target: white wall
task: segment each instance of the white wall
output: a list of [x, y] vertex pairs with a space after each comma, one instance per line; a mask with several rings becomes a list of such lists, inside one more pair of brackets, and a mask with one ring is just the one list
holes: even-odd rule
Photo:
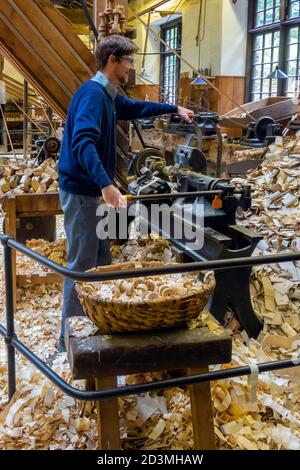
[[[160, 67], [160, 55], [158, 54], [160, 50], [160, 40], [155, 40], [155, 35], [149, 32], [146, 53], [158, 53], [154, 55], [145, 55], [145, 67], [146, 71], [150, 74], [149, 80], [157, 85], [159, 83]], [[145, 43], [146, 35], [146, 30], [145, 26], [141, 22], [137, 22], [136, 26], [137, 30], [137, 38], [135, 42], [139, 48], [139, 52], [144, 52]], [[160, 30], [160, 26], [153, 24], [160, 16], [156, 14], [151, 14], [151, 28], [156, 32], [154, 33], [159, 34]], [[142, 70], [142, 55], [138, 54], [136, 56], [136, 70], [137, 74], [140, 74]], [[146, 81], [140, 81], [137, 76], [137, 84], [145, 83], [146, 84], [152, 84]], [[147, 24], [147, 14], [141, 18]]]
[[[190, 1], [184, 5], [182, 13], [183, 35], [182, 54], [194, 68], [211, 68], [212, 75], [216, 75], [220, 73], [220, 53], [222, 6], [223, 0], [207, 0], [207, 5], [205, 19], [205, 34], [203, 40], [199, 44], [199, 49], [196, 45], [196, 39], [198, 26], [199, 8], [199, 0]], [[190, 67], [182, 62], [181, 72], [189, 72], [192, 77], [192, 72]]]
[[221, 49], [220, 60], [221, 58], [220, 69], [220, 75], [241, 76], [245, 75], [246, 65], [247, 32], [247, 18], [248, 0], [238, 0], [235, 5], [229, 0], [221, 0], [223, 4], [222, 13], [222, 28]]

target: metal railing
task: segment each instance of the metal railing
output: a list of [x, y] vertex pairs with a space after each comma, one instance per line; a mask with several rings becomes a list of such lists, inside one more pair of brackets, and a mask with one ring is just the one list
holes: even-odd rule
[[[195, 272], [203, 270], [225, 270], [238, 268], [242, 266], [252, 266], [300, 260], [300, 253], [292, 253], [277, 255], [262, 256], [188, 263], [177, 265], [168, 265], [161, 267], [144, 268], [133, 270], [125, 270], [120, 274], [120, 270], [113, 270], [95, 274], [91, 273], [73, 271], [65, 268], [28, 248], [24, 245], [18, 242], [11, 236], [0, 234], [0, 240], [4, 249], [5, 288], [6, 302], [6, 328], [0, 324], [0, 333], [5, 339], [7, 348], [8, 368], [8, 396], [10, 401], [16, 389], [16, 369], [15, 354], [16, 350], [25, 357], [56, 386], [66, 394], [76, 399], [88, 401], [98, 400], [111, 397], [117, 397], [142, 393], [210, 381], [222, 380], [245, 375], [251, 375], [253, 369], [248, 366], [241, 366], [218, 371], [214, 371], [202, 374], [164, 380], [149, 383], [118, 387], [97, 391], [84, 391], [70, 385], [65, 381], [18, 339], [14, 327], [14, 306], [12, 250], [19, 252], [45, 266], [62, 276], [74, 280], [92, 282], [125, 278], [142, 277], [163, 274]], [[273, 361], [257, 364], [259, 373], [298, 366], [300, 362], [300, 356], [299, 359]]]

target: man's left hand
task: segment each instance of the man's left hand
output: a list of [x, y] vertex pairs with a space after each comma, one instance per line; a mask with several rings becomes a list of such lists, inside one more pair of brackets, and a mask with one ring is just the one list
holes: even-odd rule
[[192, 111], [188, 109], [184, 108], [180, 106], [178, 106], [178, 115], [182, 117], [186, 122], [191, 123], [195, 115], [196, 114]]

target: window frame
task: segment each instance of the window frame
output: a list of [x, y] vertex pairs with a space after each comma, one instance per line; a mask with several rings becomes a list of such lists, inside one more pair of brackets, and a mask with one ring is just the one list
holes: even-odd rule
[[[254, 55], [254, 42], [257, 34], [279, 30], [279, 56], [278, 65], [281, 70], [287, 73], [286, 71], [286, 67], [288, 47], [288, 41], [289, 29], [294, 25], [300, 27], [300, 16], [296, 18], [289, 18], [289, 12], [290, 0], [280, 0], [280, 18], [278, 22], [266, 25], [255, 27], [255, 17], [257, 0], [248, 2], [248, 37], [247, 46], [246, 69], [246, 93], [247, 101], [252, 101], [252, 84], [253, 78], [252, 74]], [[286, 87], [286, 80], [279, 79], [277, 82], [277, 96], [286, 96], [287, 92]], [[300, 70], [299, 72], [298, 79], [300, 79]], [[300, 56], [297, 61], [300, 63]]]
[[160, 30], [161, 37], [165, 42], [165, 37], [167, 30], [174, 29], [176, 26], [178, 29], [178, 43], [176, 48], [167, 51], [165, 45], [161, 43], [160, 50], [160, 93], [161, 101], [163, 101], [165, 94], [165, 64], [168, 57], [174, 56], [176, 61], [176, 75], [175, 79], [177, 84], [175, 91], [175, 104], [178, 102], [179, 88], [181, 61], [174, 53], [175, 50], [181, 56], [182, 48], [182, 18], [180, 17], [161, 25]]

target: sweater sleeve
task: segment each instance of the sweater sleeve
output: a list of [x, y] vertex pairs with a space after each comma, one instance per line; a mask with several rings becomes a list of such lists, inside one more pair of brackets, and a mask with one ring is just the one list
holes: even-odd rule
[[101, 135], [101, 125], [103, 110], [103, 98], [101, 95], [95, 96], [91, 89], [82, 96], [80, 107], [79, 105], [77, 109], [74, 118], [74, 124], [72, 138], [72, 150], [73, 154], [90, 177], [101, 189], [111, 184], [113, 184], [104, 167], [101, 160], [101, 155], [98, 154], [96, 145]]
[[116, 109], [117, 119], [122, 120], [128, 120], [156, 116], [164, 114], [176, 113], [178, 110], [178, 106], [164, 103], [160, 103], [137, 100], [128, 98], [118, 93], [115, 100], [115, 105]]

